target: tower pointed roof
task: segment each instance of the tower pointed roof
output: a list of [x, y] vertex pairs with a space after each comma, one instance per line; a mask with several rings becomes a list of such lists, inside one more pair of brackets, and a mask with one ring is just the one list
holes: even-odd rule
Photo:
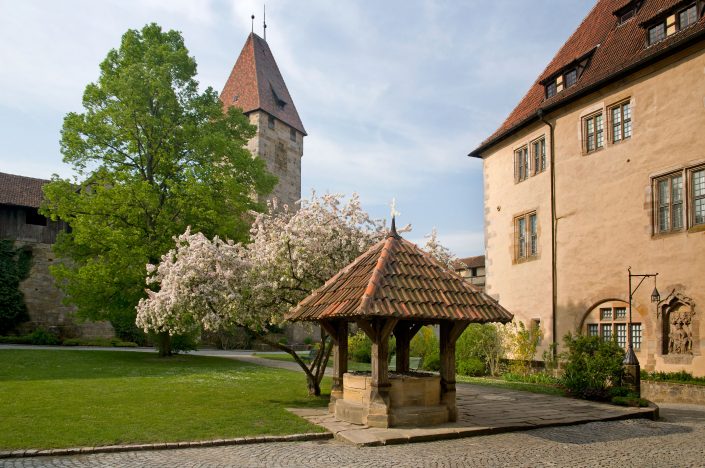
[[302, 133], [307, 134], [275, 60], [266, 41], [252, 32], [248, 38], [237, 60], [221, 93], [220, 98], [225, 107], [235, 106], [241, 108], [246, 114], [257, 110], [261, 110], [273, 116]]
[[379, 317], [395, 317], [401, 319], [433, 322], [442, 321], [498, 322], [507, 323], [514, 317], [495, 300], [440, 263], [436, 259], [393, 231], [383, 240], [377, 243], [306, 298], [293, 310], [286, 314], [286, 319], [294, 321], [316, 321], [334, 319], [352, 320]]

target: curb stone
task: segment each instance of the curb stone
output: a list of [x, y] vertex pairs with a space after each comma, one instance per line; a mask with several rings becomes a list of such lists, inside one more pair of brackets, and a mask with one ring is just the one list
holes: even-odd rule
[[210, 446], [242, 445], [247, 444], [279, 442], [308, 441], [333, 439], [334, 435], [328, 431], [321, 433], [307, 433], [278, 436], [258, 436], [199, 441], [145, 444], [123, 445], [114, 445], [91, 447], [80, 447], [60, 449], [50, 449], [44, 450], [34, 449], [7, 451], [0, 451], [0, 459], [15, 458], [23, 458], [47, 456], [56, 456], [81, 455], [101, 453], [136, 451], [151, 451], [171, 449], [200, 448]]

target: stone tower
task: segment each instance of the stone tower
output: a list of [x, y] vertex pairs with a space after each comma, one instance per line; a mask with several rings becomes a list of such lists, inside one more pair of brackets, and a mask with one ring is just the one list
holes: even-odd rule
[[248, 142], [248, 148], [254, 156], [264, 159], [270, 172], [278, 177], [279, 181], [270, 197], [276, 197], [280, 202], [293, 207], [295, 202], [301, 198], [301, 159], [303, 155], [303, 137], [307, 135], [295, 106], [269, 47], [266, 41], [252, 32], [244, 46], [219, 97], [225, 107], [238, 107], [247, 115], [251, 123], [257, 127], [256, 135]]

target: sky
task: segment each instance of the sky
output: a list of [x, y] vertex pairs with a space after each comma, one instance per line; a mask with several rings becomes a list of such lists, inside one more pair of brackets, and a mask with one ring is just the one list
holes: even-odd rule
[[[594, 4], [596, 0], [391, 0], [387, 1], [269, 0], [266, 4], [267, 40], [309, 136], [305, 138], [302, 165], [302, 193], [359, 193], [364, 208], [375, 217], [389, 219], [391, 199], [395, 198], [399, 225], [412, 224], [412, 231], [403, 236], [423, 245], [425, 236], [437, 228], [440, 242], [460, 257], [484, 254], [482, 162], [466, 155], [496, 130]], [[64, 115], [82, 111], [81, 100], [86, 85], [97, 80], [100, 63], [128, 29], [139, 29], [151, 22], [182, 32], [187, 48], [198, 63], [198, 80], [203, 90], [209, 86], [221, 91], [252, 27], [250, 16], [255, 13], [254, 32], [262, 36], [262, 0], [0, 0], [0, 171], [40, 178], [72, 176], [71, 167], [63, 163], [58, 142]]]

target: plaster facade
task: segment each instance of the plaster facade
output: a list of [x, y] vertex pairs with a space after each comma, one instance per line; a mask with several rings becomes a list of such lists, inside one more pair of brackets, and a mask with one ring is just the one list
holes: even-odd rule
[[[555, 266], [556, 284], [555, 337], [559, 347], [566, 332], [587, 331], [588, 323], [600, 324], [599, 309], [628, 307], [628, 266], [635, 273], [658, 273], [657, 284], [662, 300], [658, 305], [650, 302], [654, 279], [647, 279], [634, 295], [632, 322], [641, 324], [640, 347], [635, 350], [643, 370], [686, 371], [705, 376], [705, 319], [705, 225], [692, 222], [693, 182], [689, 169], [705, 167], [705, 48], [702, 42], [565, 105], [543, 117], [555, 128], [552, 154], [550, 125], [537, 121], [483, 152], [487, 282], [485, 290], [524, 323], [537, 319], [545, 335], [537, 356], [553, 341], [553, 292], [551, 182], [550, 159], [555, 164]], [[685, 227], [677, 232], [658, 234], [656, 209], [656, 178], [679, 171], [683, 172]], [[545, 136], [549, 168], [520, 182], [515, 182], [514, 151], [540, 137]], [[537, 214], [537, 255], [517, 261], [515, 218], [530, 211]], [[632, 136], [613, 144], [609, 111], [615, 103], [631, 103]], [[596, 112], [604, 116], [604, 148], [586, 154], [584, 118]], [[681, 342], [676, 350], [673, 340]]]

